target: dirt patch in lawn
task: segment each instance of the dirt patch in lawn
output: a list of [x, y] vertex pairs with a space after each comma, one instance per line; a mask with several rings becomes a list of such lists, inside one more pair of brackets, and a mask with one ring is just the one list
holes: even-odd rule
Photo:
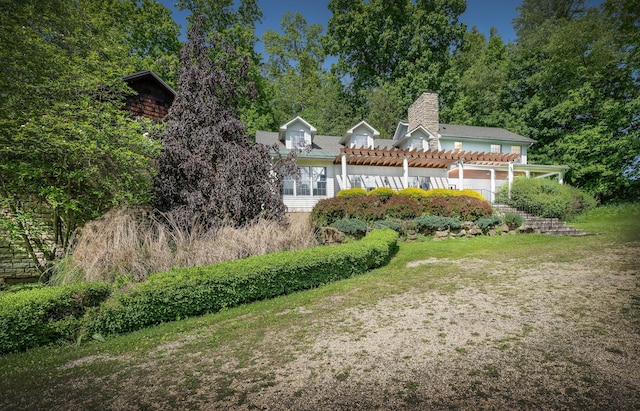
[[[640, 409], [640, 399], [639, 268], [636, 246], [610, 248], [569, 262], [508, 261], [500, 265], [480, 259], [433, 259], [409, 263], [407, 270], [415, 270], [416, 285], [408, 291], [372, 302], [350, 303], [350, 296], [334, 295], [305, 307], [295, 306], [272, 315], [297, 317], [289, 328], [249, 335], [251, 342], [240, 341], [210, 350], [200, 341], [197, 350], [189, 349], [189, 345], [209, 336], [215, 329], [151, 352], [146, 358], [123, 364], [119, 370], [99, 376], [78, 376], [76, 384], [103, 388], [101, 404], [105, 409], [235, 409], [306, 410], [329, 409]], [[71, 385], [66, 399], [46, 399], [50, 409], [92, 405], [90, 400], [75, 395]], [[434, 265], [455, 265], [455, 276], [429, 277]], [[112, 390], [111, 398], [103, 390]]]

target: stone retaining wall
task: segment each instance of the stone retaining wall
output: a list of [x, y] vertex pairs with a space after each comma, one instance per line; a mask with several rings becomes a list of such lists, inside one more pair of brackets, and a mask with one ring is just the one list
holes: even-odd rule
[[0, 283], [14, 284], [15, 283], [35, 281], [39, 278], [39, 273], [34, 263], [24, 250], [16, 246], [4, 241], [0, 241]]

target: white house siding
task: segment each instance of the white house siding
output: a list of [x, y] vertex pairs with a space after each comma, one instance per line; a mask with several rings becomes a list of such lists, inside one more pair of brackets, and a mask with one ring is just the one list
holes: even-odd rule
[[513, 143], [502, 141], [491, 141], [487, 140], [479, 141], [473, 141], [462, 138], [458, 139], [445, 139], [441, 137], [440, 142], [441, 149], [445, 151], [455, 150], [455, 142], [462, 142], [462, 151], [475, 152], [491, 152], [491, 144], [501, 144], [501, 153], [507, 154], [511, 153], [511, 146], [521, 146], [521, 164], [527, 164], [527, 146], [520, 143], [513, 142]]

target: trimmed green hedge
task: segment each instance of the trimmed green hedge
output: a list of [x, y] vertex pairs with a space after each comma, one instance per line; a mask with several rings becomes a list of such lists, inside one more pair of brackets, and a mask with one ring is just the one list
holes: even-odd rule
[[4, 353], [21, 350], [38, 346], [61, 340], [73, 340], [77, 335], [82, 325], [82, 319], [88, 308], [96, 306], [106, 299], [111, 292], [111, 287], [105, 283], [81, 283], [71, 285], [26, 289], [14, 292], [6, 292], [0, 293], [0, 353]]
[[334, 281], [347, 278], [386, 264], [396, 250], [398, 235], [394, 230], [372, 230], [363, 240], [336, 246], [322, 246], [302, 250], [281, 252], [207, 266], [182, 269], [151, 275], [147, 281], [131, 288], [115, 292], [112, 297], [97, 309], [88, 313], [87, 333], [107, 335], [128, 332], [155, 324], [218, 311], [222, 309], [315, 287]]

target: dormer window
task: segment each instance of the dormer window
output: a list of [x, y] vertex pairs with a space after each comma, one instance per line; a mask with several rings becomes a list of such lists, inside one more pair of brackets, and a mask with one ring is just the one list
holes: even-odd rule
[[409, 148], [415, 150], [421, 150], [424, 148], [423, 139], [419, 138], [413, 138], [411, 140]]
[[304, 131], [287, 131], [286, 146], [289, 149], [305, 149], [309, 145], [306, 139]]
[[360, 134], [357, 134], [353, 135], [352, 140], [351, 147], [354, 148], [368, 148], [371, 146], [369, 137], [368, 135]]

